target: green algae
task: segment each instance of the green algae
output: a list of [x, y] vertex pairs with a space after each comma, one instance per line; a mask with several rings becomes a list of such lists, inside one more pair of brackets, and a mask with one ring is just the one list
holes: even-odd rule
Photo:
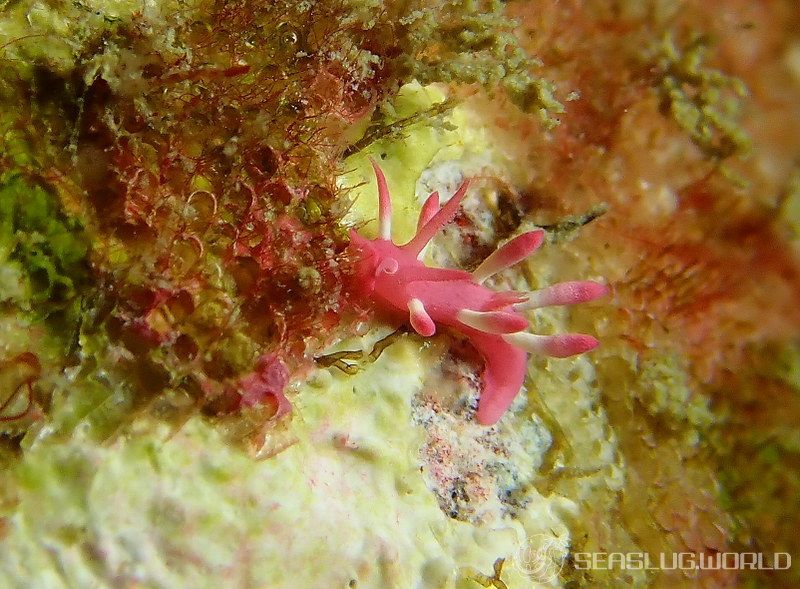
[[[38, 2], [30, 0], [19, 0], [4, 6], [0, 18], [0, 44], [6, 63], [12, 64], [20, 75], [26, 76], [32, 73], [37, 64], [59, 74], [67, 74], [81, 62], [85, 51], [100, 40], [102, 36], [130, 21], [135, 14], [142, 11], [141, 4], [127, 0], [83, 0], [71, 2]], [[157, 5], [147, 5], [147, 14], [169, 9], [169, 2], [162, 2]], [[177, 8], [177, 2], [172, 7]]]
[[75, 300], [89, 276], [87, 259], [89, 244], [81, 223], [77, 219], [64, 215], [60, 210], [55, 196], [41, 187], [27, 182], [20, 174], [10, 173], [0, 178], [0, 263], [7, 264], [10, 272], [16, 276], [18, 283], [5, 283], [3, 289], [21, 288], [28, 293], [27, 297], [18, 291], [15, 296], [6, 291], [6, 299], [12, 299], [20, 308], [28, 308], [44, 318]]
[[240, 332], [235, 332], [223, 339], [220, 344], [219, 349], [220, 359], [237, 374], [242, 374], [252, 367], [258, 355], [259, 347], [252, 339]]
[[411, 76], [423, 83], [439, 82], [461, 84], [479, 84], [489, 89], [503, 88], [517, 105], [527, 112], [535, 112], [546, 125], [551, 127], [557, 124], [557, 115], [564, 112], [564, 107], [555, 96], [555, 86], [549, 81], [533, 74], [542, 62], [526, 53], [515, 33], [517, 23], [505, 15], [504, 3], [498, 0], [457, 0], [433, 3], [433, 9], [423, 9], [412, 12], [401, 21], [411, 27], [411, 40], [418, 53], [411, 52], [406, 59]]
[[394, 103], [383, 104], [384, 110], [382, 118], [371, 123], [364, 132], [362, 137], [346, 149], [342, 156], [347, 157], [365, 149], [377, 141], [401, 141], [407, 137], [407, 131], [417, 125], [422, 125], [451, 131], [456, 129], [444, 117], [450, 113], [455, 106], [456, 100], [446, 99], [440, 102], [434, 102], [428, 107], [399, 118], [396, 105], [402, 104], [402, 99]]
[[706, 156], [718, 160], [746, 151], [749, 145], [749, 138], [739, 122], [742, 106], [741, 102], [749, 93], [742, 81], [706, 64], [708, 52], [708, 41], [700, 36], [685, 47], [680, 47], [671, 35], [666, 35], [659, 47], [655, 60], [660, 73], [657, 88], [661, 101], [661, 109], [674, 119]]

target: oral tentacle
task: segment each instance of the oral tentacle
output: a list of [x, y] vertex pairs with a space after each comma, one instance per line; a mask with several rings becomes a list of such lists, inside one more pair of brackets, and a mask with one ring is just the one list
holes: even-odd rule
[[484, 312], [467, 309], [463, 309], [457, 313], [457, 319], [464, 325], [483, 332], [493, 334], [508, 334], [518, 332], [524, 330], [528, 325], [528, 320], [518, 314], [501, 311], [492, 311]]
[[573, 304], [595, 300], [608, 294], [608, 290], [605, 285], [592, 281], [573, 281], [561, 283], [525, 294], [525, 301], [513, 305], [514, 309], [518, 311], [543, 307]]
[[544, 231], [540, 229], [517, 236], [489, 255], [473, 272], [473, 278], [476, 282], [481, 283], [491, 276], [523, 260], [540, 247], [544, 239]]
[[507, 342], [530, 353], [546, 355], [559, 358], [563, 358], [589, 351], [595, 348], [598, 344], [598, 340], [591, 336], [583, 334], [572, 334], [542, 335], [526, 333], [514, 333], [500, 336]]

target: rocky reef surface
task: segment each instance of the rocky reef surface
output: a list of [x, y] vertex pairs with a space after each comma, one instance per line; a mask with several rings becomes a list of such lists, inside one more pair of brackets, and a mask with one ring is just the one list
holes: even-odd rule
[[[601, 1], [242, 1], [10, 0], [0, 7], [0, 572], [8, 587], [710, 587], [796, 587], [800, 581], [800, 303], [800, 18], [794, 2]], [[411, 238], [429, 192], [447, 200], [467, 177], [473, 183], [456, 217], [423, 253], [425, 264], [470, 271], [506, 240], [539, 227], [547, 235], [539, 253], [488, 280], [496, 291], [528, 291], [571, 280], [596, 280], [609, 286], [608, 297], [578, 306], [539, 309], [525, 313], [537, 333], [591, 332], [601, 344], [589, 354], [563, 359], [532, 356], [523, 389], [505, 415], [491, 427], [474, 419], [482, 387], [482, 358], [459, 334], [445, 329], [424, 338], [403, 322], [354, 304], [356, 258], [348, 232], [376, 237], [378, 212], [371, 158], [381, 164], [394, 200], [393, 237], [399, 244]], [[783, 571], [722, 568], [650, 570], [607, 559], [612, 554], [680, 555], [712, 560], [725, 553], [785, 554], [799, 561]], [[586, 554], [606, 556], [589, 568]]]

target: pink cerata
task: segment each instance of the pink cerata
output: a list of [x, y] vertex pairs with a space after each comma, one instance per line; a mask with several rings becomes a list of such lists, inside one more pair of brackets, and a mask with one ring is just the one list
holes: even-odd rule
[[422, 207], [415, 236], [406, 245], [398, 246], [391, 239], [391, 200], [384, 174], [375, 161], [371, 160], [377, 180], [379, 204], [379, 236], [372, 241], [350, 231], [351, 242], [358, 254], [356, 266], [356, 302], [409, 322], [412, 328], [423, 337], [431, 337], [441, 325], [464, 335], [484, 358], [483, 387], [477, 410], [478, 423], [492, 425], [502, 416], [522, 387], [527, 369], [528, 353], [538, 353], [561, 358], [589, 351], [599, 344], [594, 337], [582, 334], [538, 335], [524, 331], [530, 324], [521, 311], [546, 306], [572, 304], [596, 299], [607, 294], [606, 286], [592, 281], [565, 282], [531, 292], [495, 292], [483, 285], [485, 280], [496, 273], [526, 258], [542, 244], [545, 233], [540, 229], [524, 233], [512, 239], [489, 256], [471, 273], [462, 270], [429, 267], [420, 261], [422, 250], [437, 232], [453, 219], [469, 187], [469, 180], [464, 182], [449, 201], [440, 208], [438, 192], [432, 193]]

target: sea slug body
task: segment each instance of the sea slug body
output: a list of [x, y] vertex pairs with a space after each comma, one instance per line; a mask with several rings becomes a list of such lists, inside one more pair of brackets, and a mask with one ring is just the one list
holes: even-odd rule
[[494, 292], [482, 284], [487, 278], [524, 259], [539, 247], [545, 238], [541, 229], [524, 233], [512, 239], [493, 253], [471, 273], [461, 270], [426, 266], [420, 259], [422, 250], [437, 232], [453, 219], [469, 187], [469, 181], [464, 182], [449, 201], [440, 208], [438, 192], [431, 194], [422, 207], [415, 236], [406, 245], [398, 246], [391, 239], [391, 201], [386, 180], [380, 167], [372, 160], [378, 187], [379, 209], [379, 236], [371, 241], [353, 230], [350, 234], [352, 245], [357, 253], [356, 276], [356, 302], [398, 318], [407, 319], [413, 329], [424, 337], [431, 337], [439, 326], [445, 326], [466, 336], [484, 359], [483, 390], [478, 403], [477, 421], [490, 426], [502, 416], [522, 387], [527, 369], [528, 353], [538, 353], [561, 358], [588, 351], [599, 344], [594, 337], [582, 334], [539, 335], [526, 332], [528, 321], [521, 311], [545, 306], [569, 304], [593, 300], [606, 295], [605, 285], [590, 281], [566, 282], [532, 292]]

